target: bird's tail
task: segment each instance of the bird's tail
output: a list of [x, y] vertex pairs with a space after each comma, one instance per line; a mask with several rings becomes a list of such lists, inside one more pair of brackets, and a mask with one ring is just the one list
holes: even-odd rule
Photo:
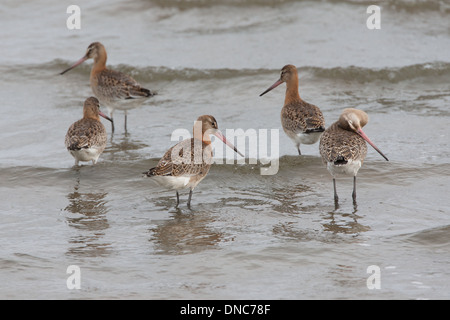
[[326, 131], [325, 130], [325, 127], [321, 125], [320, 126], [320, 121], [317, 120], [319, 119], [312, 118], [308, 118], [304, 121], [306, 121], [306, 128], [305, 133], [322, 132]]
[[157, 168], [152, 168], [147, 171], [142, 173], [144, 174], [148, 177], [154, 176], [156, 175], [156, 171], [155, 169]]
[[144, 96], [149, 97], [156, 95], [157, 93], [153, 91], [153, 92], [148, 89], [144, 88], [141, 88], [141, 92], [142, 92]]
[[336, 158], [334, 162], [334, 165], [343, 165], [347, 164], [348, 161], [342, 156], [340, 155], [337, 157]]
[[325, 129], [322, 125], [321, 127], [313, 128], [309, 128], [305, 130], [305, 133], [322, 132], [326, 131], [325, 130]]

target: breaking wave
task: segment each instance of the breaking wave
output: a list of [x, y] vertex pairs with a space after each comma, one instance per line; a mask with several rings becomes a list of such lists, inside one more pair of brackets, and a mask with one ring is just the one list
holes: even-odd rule
[[[366, 83], [382, 81], [390, 83], [396, 83], [423, 78], [427, 78], [434, 79], [438, 77], [445, 79], [450, 82], [450, 62], [430, 62], [400, 67], [392, 67], [376, 69], [355, 66], [341, 67], [325, 68], [313, 66], [300, 66], [298, 69], [300, 74], [307, 75], [312, 78], [351, 81], [362, 83]], [[155, 81], [191, 81], [215, 79], [231, 79], [236, 78], [278, 74], [280, 69], [232, 69], [228, 68], [214, 69], [178, 68], [172, 68], [161, 66], [153, 66], [138, 68], [124, 64], [120, 64], [111, 68], [128, 74], [140, 81], [146, 82]], [[56, 59], [47, 63], [34, 65], [22, 66], [0, 66], [0, 69], [4, 74], [26, 72], [38, 78], [41, 72], [35, 72], [39, 69], [48, 71], [56, 76], [72, 62]], [[89, 75], [91, 66], [90, 64], [84, 64], [70, 72]]]

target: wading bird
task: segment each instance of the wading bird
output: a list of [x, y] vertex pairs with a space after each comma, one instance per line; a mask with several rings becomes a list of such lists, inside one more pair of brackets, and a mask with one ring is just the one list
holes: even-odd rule
[[353, 191], [352, 196], [355, 203], [356, 199], [356, 176], [363, 163], [367, 153], [367, 149], [366, 140], [386, 161], [390, 160], [379, 150], [361, 129], [368, 123], [368, 116], [364, 111], [351, 108], [344, 109], [338, 120], [325, 130], [320, 140], [319, 148], [323, 163], [327, 166], [327, 168], [333, 178], [334, 194], [335, 203], [338, 204], [338, 197], [336, 189], [336, 182], [335, 178], [337, 174], [349, 175], [353, 176]]
[[75, 158], [75, 165], [77, 166], [80, 161], [91, 161], [94, 165], [106, 147], [107, 139], [107, 135], [105, 127], [101, 122], [99, 116], [101, 116], [110, 121], [112, 120], [100, 111], [98, 98], [91, 97], [85, 100], [83, 110], [83, 118], [77, 121], [70, 126], [65, 137], [65, 145], [70, 154]]
[[143, 99], [155, 95], [149, 90], [141, 87], [139, 83], [130, 76], [123, 73], [106, 68], [107, 53], [104, 46], [99, 42], [94, 42], [88, 46], [86, 53], [81, 59], [76, 62], [70, 67], [62, 72], [61, 75], [81, 64], [85, 61], [92, 58], [94, 61], [91, 71], [90, 78], [90, 85], [94, 94], [99, 100], [101, 104], [107, 107], [111, 121], [113, 133], [114, 131], [113, 113], [115, 109], [124, 110], [125, 114], [125, 119], [124, 124], [125, 132], [127, 132], [127, 110], [138, 107], [143, 103]]
[[179, 195], [178, 190], [189, 188], [190, 190], [187, 206], [190, 207], [193, 190], [205, 177], [209, 171], [213, 160], [213, 153], [211, 145], [210, 134], [214, 135], [231, 148], [237, 153], [243, 156], [223, 135], [219, 130], [216, 119], [210, 115], [201, 115], [194, 124], [193, 138], [183, 140], [168, 150], [160, 160], [156, 166], [143, 174], [151, 178], [160, 185], [171, 189], [176, 190], [177, 208], [179, 204]]
[[282, 68], [280, 79], [276, 82], [260, 95], [261, 96], [285, 82], [286, 86], [285, 102], [281, 112], [281, 120], [282, 126], [285, 132], [294, 142], [297, 148], [299, 155], [301, 155], [300, 144], [313, 144], [317, 142], [325, 129], [325, 123], [323, 115], [320, 109], [316, 106], [306, 102], [300, 98], [298, 86], [299, 84], [297, 69], [294, 65], [287, 65]]

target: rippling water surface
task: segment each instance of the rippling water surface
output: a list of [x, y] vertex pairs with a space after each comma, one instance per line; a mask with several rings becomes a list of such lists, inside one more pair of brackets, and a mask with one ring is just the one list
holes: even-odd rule
[[[0, 58], [0, 195], [0, 236], [0, 297], [8, 299], [369, 299], [449, 299], [450, 227], [449, 174], [450, 38], [448, 1], [381, 1], [381, 30], [369, 30], [366, 26], [368, 1], [278, 1], [274, 0], [230, 1], [77, 1], [81, 9], [81, 30], [67, 30], [67, 5], [50, 0], [33, 3], [10, 1], [0, 3], [2, 54]], [[347, 106], [365, 110], [371, 118], [364, 131], [391, 160], [387, 163], [371, 147], [358, 177], [358, 203], [351, 202], [352, 178], [337, 179], [340, 207], [334, 206], [332, 179], [321, 161], [317, 145], [302, 146], [303, 157], [281, 129], [280, 112], [284, 99], [283, 86], [260, 98], [259, 94], [277, 79], [282, 65], [295, 64], [299, 71], [301, 97], [322, 109], [328, 127]], [[261, 168], [269, 166], [253, 156], [248, 140], [238, 145], [247, 158], [232, 162], [232, 156], [219, 149], [232, 164], [214, 164], [210, 172], [194, 192], [191, 209], [186, 208], [187, 192], [181, 192], [181, 207], [175, 208], [175, 194], [154, 185], [140, 173], [154, 166], [166, 150], [176, 142], [170, 139], [175, 128], [191, 130], [193, 122], [201, 114], [214, 114], [223, 133], [239, 129], [248, 133], [279, 132], [279, 169], [276, 175], [261, 175]], [[158, 95], [128, 113], [128, 134], [123, 131], [123, 112], [115, 112], [116, 130], [111, 136], [98, 164], [73, 167], [74, 161], [64, 147], [64, 136], [70, 124], [81, 118], [83, 101], [92, 94], [88, 81], [91, 61], [62, 76], [57, 74], [81, 57], [92, 41], [102, 41], [108, 52], [108, 66], [131, 75]], [[68, 265], [81, 267], [81, 290], [66, 288]], [[367, 289], [368, 266], [379, 266], [381, 289]], [[269, 160], [276, 160], [275, 153], [268, 153]]]

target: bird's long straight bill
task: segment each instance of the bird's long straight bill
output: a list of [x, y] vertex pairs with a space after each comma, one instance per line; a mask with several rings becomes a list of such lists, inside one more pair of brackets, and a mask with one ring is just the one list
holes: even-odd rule
[[113, 120], [102, 112], [100, 111], [99, 110], [99, 115], [108, 120], [111, 122], [113, 122]]
[[271, 86], [265, 91], [259, 95], [261, 96], [265, 94], [278, 86], [283, 83], [281, 80], [282, 79], [278, 80]]
[[88, 59], [86, 56], [83, 56], [83, 57], [72, 65], [72, 66], [60, 73], [60, 75], [62, 75], [67, 72], [79, 65], [81, 64]]
[[217, 131], [213, 134], [220, 139], [221, 139], [221, 141], [227, 145], [237, 153], [243, 157], [245, 156], [240, 152], [238, 151], [236, 147], [227, 140], [226, 139], [220, 131]]
[[387, 157], [380, 151], [368, 137], [360, 128], [358, 131], [357, 129], [357, 133], [365, 140], [387, 161], [389, 161]]

